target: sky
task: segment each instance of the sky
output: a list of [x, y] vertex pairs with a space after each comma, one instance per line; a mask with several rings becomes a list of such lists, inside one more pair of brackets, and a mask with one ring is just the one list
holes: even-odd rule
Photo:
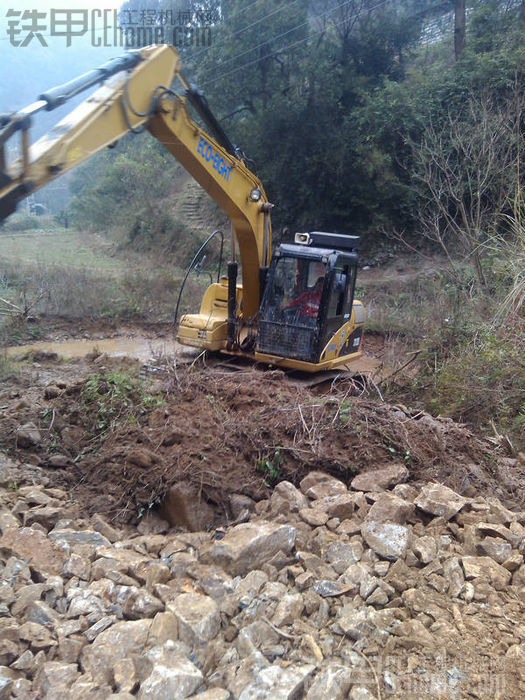
[[[105, 43], [103, 31], [105, 10], [118, 10], [122, 3], [117, 0], [0, 0], [0, 113], [15, 111], [33, 102], [39, 94], [50, 88], [68, 81], [91, 69], [96, 68], [109, 59], [124, 53], [125, 49], [114, 42], [113, 30], [108, 31]], [[53, 36], [51, 30], [51, 9], [62, 11], [67, 10], [87, 10], [87, 30], [83, 36]], [[34, 129], [39, 135], [74, 106], [70, 105], [37, 118]], [[37, 9], [41, 14], [38, 21], [44, 25], [31, 37], [26, 46], [22, 44], [30, 35], [29, 16], [24, 19], [23, 12]], [[114, 25], [114, 17], [112, 11], [106, 14], [106, 24]], [[9, 35], [9, 21], [19, 33]], [[56, 16], [63, 20], [68, 16], [62, 12]], [[75, 18], [80, 21], [83, 15], [76, 13]], [[65, 28], [62, 24], [57, 30], [62, 33]], [[92, 23], [94, 19], [96, 23], [92, 33]]]

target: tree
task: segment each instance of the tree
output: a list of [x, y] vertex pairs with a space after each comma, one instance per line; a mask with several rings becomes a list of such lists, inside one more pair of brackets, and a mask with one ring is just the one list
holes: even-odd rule
[[466, 21], [466, 5], [465, 0], [454, 0], [454, 42], [455, 56], [456, 60], [460, 60], [463, 54], [465, 47]]
[[474, 263], [479, 286], [486, 287], [486, 280], [482, 260], [507, 215], [515, 211], [517, 194], [520, 188], [520, 174], [519, 161], [525, 144], [520, 128], [525, 106], [525, 102], [519, 93], [502, 101], [492, 94], [478, 96], [472, 95], [462, 113], [458, 114], [449, 113], [444, 123], [438, 127], [431, 123], [426, 126], [420, 142], [412, 142], [413, 153], [414, 177], [420, 198], [419, 220], [422, 227], [422, 233], [441, 247], [453, 265], [453, 253], [461, 252]]

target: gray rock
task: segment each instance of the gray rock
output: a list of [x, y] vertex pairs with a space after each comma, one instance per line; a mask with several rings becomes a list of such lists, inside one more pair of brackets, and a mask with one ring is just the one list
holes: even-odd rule
[[308, 664], [294, 664], [293, 666], [286, 668], [276, 665], [263, 669], [253, 681], [243, 689], [239, 696], [239, 700], [267, 700], [270, 698], [273, 700], [294, 700], [299, 697], [303, 690], [305, 680], [314, 672], [315, 666]]
[[255, 680], [262, 669], [269, 667], [269, 661], [258, 651], [254, 652], [244, 659], [239, 660], [234, 648], [221, 661], [221, 674], [224, 684], [235, 698], [239, 698], [241, 693], [251, 682]]
[[141, 684], [137, 697], [141, 700], [181, 700], [193, 694], [196, 689], [203, 683], [203, 676], [200, 670], [189, 660], [181, 656], [174, 642], [168, 641], [162, 645], [152, 648], [144, 655], [152, 665], [151, 673]]
[[178, 635], [180, 640], [191, 646], [196, 645], [203, 645], [215, 637], [220, 629], [220, 620], [219, 609], [215, 601], [208, 596], [191, 593], [186, 593], [178, 596], [174, 601], [167, 603], [167, 610], [175, 616], [178, 624]]
[[336, 664], [330, 664], [329, 666], [318, 673], [308, 691], [305, 700], [342, 700], [346, 698], [352, 682], [352, 670], [348, 667]]
[[416, 556], [423, 564], [427, 564], [435, 559], [438, 553], [438, 543], [435, 537], [426, 535], [416, 539], [412, 547], [413, 551]]
[[101, 685], [97, 682], [93, 681], [89, 675], [83, 675], [78, 678], [70, 688], [66, 696], [70, 700], [105, 700], [108, 698], [114, 698], [118, 696], [112, 695], [112, 688], [108, 685]]
[[71, 546], [88, 544], [89, 545], [109, 547], [111, 544], [109, 540], [100, 533], [93, 530], [82, 530], [78, 531], [70, 529], [56, 529], [51, 531], [48, 536], [50, 540], [64, 543]]
[[118, 541], [121, 537], [120, 531], [113, 527], [99, 514], [95, 514], [92, 518], [91, 522], [94, 530], [98, 532], [102, 535], [108, 540], [112, 543]]
[[0, 666], [0, 700], [7, 700], [11, 695], [11, 690], [16, 679], [18, 675], [16, 672], [4, 666]]
[[349, 700], [376, 700], [376, 697], [367, 687], [363, 686], [354, 685], [351, 690], [348, 696]]
[[319, 580], [312, 586], [311, 590], [324, 598], [331, 597], [337, 597], [349, 593], [354, 593], [357, 591], [357, 587], [355, 583], [349, 583], [342, 581]]
[[7, 510], [2, 510], [0, 513], [0, 535], [9, 530], [17, 530], [21, 525], [21, 524], [17, 517]]
[[469, 580], [480, 578], [486, 581], [498, 591], [504, 590], [510, 582], [512, 574], [506, 569], [489, 557], [485, 557], [463, 556], [461, 560], [466, 579]]
[[89, 642], [91, 642], [102, 632], [113, 624], [117, 622], [116, 616], [113, 615], [109, 616], [104, 616], [83, 633], [84, 635]]
[[48, 630], [44, 626], [34, 622], [26, 622], [18, 628], [18, 634], [21, 640], [29, 642], [32, 650], [35, 651], [46, 650], [57, 645], [56, 641]]
[[362, 524], [361, 532], [364, 539], [368, 546], [381, 557], [393, 561], [403, 556], [407, 548], [408, 542], [408, 528], [404, 526], [390, 523], [379, 523], [372, 521], [368, 521]]
[[445, 561], [443, 565], [443, 571], [445, 576], [449, 583], [448, 592], [449, 597], [453, 598], [457, 598], [464, 588], [465, 583], [464, 576], [459, 557], [455, 556]]
[[242, 513], [246, 511], [250, 513], [255, 510], [255, 502], [248, 496], [242, 494], [234, 493], [229, 496], [228, 500], [233, 520], [237, 520]]
[[509, 571], [514, 572], [519, 569], [522, 564], [524, 563], [524, 559], [523, 555], [517, 552], [513, 552], [513, 553], [508, 559], [504, 561], [502, 565]]
[[68, 638], [63, 638], [59, 640], [58, 650], [55, 658], [59, 658], [63, 663], [73, 663], [77, 664], [82, 650], [86, 643], [86, 639], [75, 637], [70, 637]]
[[10, 665], [14, 670], [28, 671], [32, 669], [34, 658], [34, 654], [28, 649], [19, 656], [17, 660]]
[[312, 502], [311, 507], [327, 513], [329, 518], [337, 518], [341, 521], [350, 518], [354, 512], [355, 506], [355, 494], [352, 494], [345, 490], [345, 492], [334, 495], [329, 495], [318, 499]]
[[16, 660], [20, 653], [20, 648], [18, 644], [11, 640], [7, 639], [0, 639], [0, 665], [9, 665]]
[[301, 594], [286, 594], [278, 604], [272, 620], [273, 624], [278, 627], [281, 627], [285, 625], [290, 625], [297, 619], [299, 619], [304, 608], [304, 602]]
[[299, 515], [302, 520], [309, 525], [313, 527], [318, 527], [324, 525], [328, 520], [328, 516], [326, 512], [317, 508], [304, 508], [299, 511]]
[[271, 507], [274, 512], [281, 503], [287, 507], [283, 512], [297, 512], [301, 509], [308, 507], [308, 498], [290, 482], [286, 481], [281, 481], [274, 488], [270, 501]]
[[41, 697], [50, 700], [56, 700], [67, 696], [70, 687], [75, 681], [79, 675], [77, 664], [67, 664], [56, 661], [50, 661], [43, 664], [39, 669], [36, 674], [33, 685], [33, 690]]
[[35, 424], [31, 422], [28, 422], [17, 429], [16, 436], [18, 446], [24, 448], [30, 448], [39, 445], [42, 441], [42, 437], [40, 432]]
[[290, 553], [294, 545], [297, 532], [292, 526], [262, 521], [239, 524], [232, 528], [223, 539], [215, 542], [205, 548], [201, 555], [201, 562], [215, 564], [233, 575], [244, 575], [253, 568], [255, 561], [259, 567], [280, 552], [286, 554]]
[[449, 488], [441, 484], [435, 483], [431, 483], [423, 487], [414, 502], [416, 506], [425, 512], [442, 517], [446, 520], [449, 520], [461, 510], [467, 502], [467, 499], [461, 496]]
[[151, 619], [145, 620], [118, 622], [98, 635], [92, 644], [84, 647], [80, 659], [81, 668], [86, 673], [90, 673], [92, 677], [103, 683], [112, 683], [112, 669], [115, 662], [134, 654], [141, 654], [146, 646], [149, 638], [149, 632], [151, 625]]
[[391, 493], [384, 493], [379, 495], [367, 514], [365, 520], [385, 523], [389, 522], [403, 525], [414, 510], [414, 505]]
[[313, 500], [316, 500], [328, 497], [346, 494], [348, 490], [344, 483], [332, 477], [327, 476], [328, 478], [320, 482], [313, 484], [305, 491], [305, 495]]
[[67, 616], [72, 618], [93, 613], [101, 613], [102, 616], [106, 611], [109, 605], [108, 601], [105, 600], [89, 589], [77, 588], [68, 590], [67, 598], [70, 603], [67, 612]]
[[239, 654], [242, 658], [247, 657], [257, 651], [260, 651], [263, 646], [269, 646], [277, 644], [280, 639], [280, 637], [268, 623], [259, 619], [250, 624], [245, 626], [240, 630], [236, 640], [236, 647]]
[[356, 607], [352, 604], [348, 604], [339, 609], [337, 619], [335, 625], [339, 628], [339, 632], [347, 635], [354, 640], [366, 639], [369, 644], [371, 640], [385, 641], [389, 635], [389, 629], [394, 619], [394, 612], [388, 609], [382, 610], [375, 610], [372, 606], [362, 607]]
[[370, 492], [375, 492], [382, 491], [407, 480], [409, 475], [408, 469], [402, 464], [392, 464], [380, 469], [359, 474], [351, 481], [351, 486], [354, 490]]
[[30, 509], [24, 513], [24, 526], [31, 526], [36, 523], [42, 525], [47, 530], [49, 530], [56, 525], [63, 514], [63, 509], [59, 507], [45, 506], [41, 507], [36, 507]]
[[63, 548], [51, 542], [45, 534], [39, 529], [35, 528], [24, 527], [17, 530], [7, 530], [0, 539], [0, 547], [12, 555], [29, 563], [32, 567], [40, 572], [53, 575], [61, 573], [66, 557]]
[[129, 619], [140, 619], [148, 617], [152, 617], [158, 613], [164, 611], [165, 607], [164, 603], [144, 589], [133, 586], [120, 586], [116, 601], [121, 606], [124, 613]]
[[361, 559], [363, 552], [363, 548], [362, 543], [358, 541], [346, 542], [338, 540], [328, 546], [325, 552], [325, 556], [326, 560], [338, 574], [342, 574], [350, 565], [357, 562]]
[[[324, 472], [318, 471], [312, 471], [304, 477], [300, 483], [300, 489], [304, 495], [311, 489], [318, 489], [321, 485], [325, 485], [333, 494], [338, 493], [342, 493], [347, 490], [346, 486], [339, 480]], [[313, 498], [318, 498], [318, 496], [310, 496]]]
[[34, 622], [47, 627], [53, 628], [59, 619], [59, 615], [49, 606], [45, 603], [39, 600], [35, 600], [29, 604], [26, 610], [26, 622]]
[[231, 700], [231, 695], [229, 691], [225, 689], [221, 688], [212, 688], [196, 695], [192, 695], [190, 700]]
[[497, 563], [502, 564], [512, 555], [513, 551], [510, 543], [500, 538], [494, 537], [488, 537], [477, 543], [476, 549], [482, 555], [486, 555], [494, 559]]
[[[33, 601], [40, 600], [43, 594], [46, 589], [46, 585], [42, 583], [38, 584], [30, 584], [22, 586], [19, 586], [16, 595], [16, 599], [10, 611], [15, 618], [21, 615]], [[8, 595], [8, 591], [6, 591], [6, 595]]]
[[370, 595], [366, 596], [366, 601], [367, 605], [372, 605], [383, 606], [387, 604], [389, 600], [389, 597], [385, 590], [377, 586]]
[[427, 629], [419, 619], [411, 619], [400, 623], [394, 630], [396, 635], [403, 638], [403, 647], [407, 649], [420, 648], [434, 648], [436, 644], [436, 640], [428, 629]]
[[[136, 664], [132, 658], [127, 658], [116, 661], [113, 667], [113, 675], [116, 689], [120, 692], [125, 692], [132, 693], [137, 690], [140, 683], [137, 672]], [[151, 670], [150, 665], [147, 669]]]
[[89, 581], [91, 577], [91, 563], [84, 557], [73, 552], [63, 567], [63, 576], [67, 578], [76, 577], [85, 581]]
[[511, 529], [500, 524], [484, 523], [478, 523], [476, 526], [476, 532], [496, 538], [498, 537], [507, 540], [513, 547], [517, 548], [521, 546], [524, 538], [524, 534], [517, 534]]

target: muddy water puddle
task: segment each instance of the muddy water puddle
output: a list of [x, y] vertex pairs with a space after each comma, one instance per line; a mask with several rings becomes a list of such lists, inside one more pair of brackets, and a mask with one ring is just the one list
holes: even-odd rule
[[114, 337], [112, 338], [69, 340], [55, 342], [49, 341], [41, 341], [19, 346], [14, 346], [7, 348], [7, 355], [13, 357], [19, 357], [34, 352], [55, 353], [65, 359], [81, 358], [93, 352], [104, 353], [111, 357], [130, 357], [135, 358], [142, 362], [148, 362], [160, 358], [173, 357], [176, 351], [178, 356], [194, 357], [195, 351], [189, 348], [184, 348], [170, 338], [160, 338], [128, 337]]
[[[124, 357], [134, 358], [145, 364], [154, 363], [177, 356], [177, 362], [185, 364], [193, 361], [200, 350], [180, 345], [171, 338], [147, 338], [143, 336], [130, 337], [125, 335], [116, 337], [95, 339], [73, 339], [61, 341], [40, 341], [28, 344], [8, 347], [6, 351], [8, 356], [17, 359], [23, 358], [30, 353], [53, 353], [66, 360], [81, 358], [95, 352], [115, 358]], [[378, 374], [378, 369], [381, 363], [378, 358], [366, 355], [344, 368], [352, 373], [367, 374]], [[217, 357], [216, 362], [221, 360]]]

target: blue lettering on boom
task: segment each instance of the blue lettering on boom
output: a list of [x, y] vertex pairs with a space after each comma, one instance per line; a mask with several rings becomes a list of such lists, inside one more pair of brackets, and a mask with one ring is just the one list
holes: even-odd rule
[[208, 162], [212, 161], [213, 168], [217, 170], [221, 176], [228, 181], [231, 170], [231, 166], [227, 164], [223, 157], [216, 151], [214, 149], [212, 145], [208, 143], [204, 137], [200, 137], [198, 142], [197, 151], [202, 158]]

